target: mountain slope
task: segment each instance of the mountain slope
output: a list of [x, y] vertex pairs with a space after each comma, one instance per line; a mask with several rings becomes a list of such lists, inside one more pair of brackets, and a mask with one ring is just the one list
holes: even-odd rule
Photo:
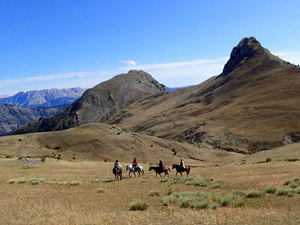
[[131, 103], [148, 95], [155, 94], [159, 94], [165, 92], [165, 87], [152, 78], [152, 76], [146, 72], [133, 70], [128, 72], [129, 73], [119, 75], [107, 81], [101, 83], [93, 88], [86, 91], [81, 98], [73, 103], [65, 110], [54, 117], [40, 120], [23, 127], [15, 133], [24, 133], [42, 131], [50, 131], [61, 130], [82, 125], [87, 123], [98, 122], [104, 122], [112, 115]]
[[61, 111], [67, 107], [67, 105], [62, 105], [55, 107], [44, 108], [46, 107], [35, 108], [31, 109], [32, 108], [25, 108], [18, 106], [16, 106], [0, 104], [0, 136], [5, 135], [17, 130], [21, 126], [26, 124], [32, 121], [38, 120], [41, 117], [49, 117], [54, 115]]
[[69, 104], [73, 103], [76, 99], [80, 98], [86, 89], [80, 88], [70, 88], [60, 89], [52, 88], [54, 89], [49, 89], [37, 91], [20, 92], [13, 96], [4, 98], [0, 98], [0, 103], [4, 104], [15, 105], [24, 107], [28, 108], [45, 107], [53, 107], [53, 106]]
[[107, 123], [116, 124], [130, 130], [160, 137], [197, 144], [211, 148], [218, 148], [230, 151], [251, 152], [272, 148], [295, 142], [300, 140], [300, 69], [272, 55], [267, 49], [263, 48], [254, 37], [243, 39], [232, 51], [231, 56], [220, 75], [212, 78], [197, 86], [172, 92], [159, 96], [151, 96], [141, 101], [137, 101], [110, 118]]

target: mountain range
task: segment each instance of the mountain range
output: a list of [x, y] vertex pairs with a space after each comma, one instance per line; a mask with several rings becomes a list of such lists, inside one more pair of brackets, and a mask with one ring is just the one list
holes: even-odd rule
[[9, 97], [4, 97], [0, 99], [0, 136], [8, 134], [16, 130], [21, 126], [33, 121], [37, 120], [42, 117], [49, 117], [54, 115], [58, 113], [64, 109], [69, 105], [79, 98], [86, 89], [81, 88], [61, 89], [57, 89], [53, 88], [53, 89], [31, 91], [25, 92], [20, 92], [13, 96]]
[[77, 87], [78, 88], [72, 88], [56, 89], [56, 88], [41, 90], [37, 90], [25, 92], [20, 92], [12, 96], [0, 98], [0, 104], [14, 105], [19, 106], [26, 108], [47, 107], [51, 107], [60, 105], [64, 105], [73, 103], [76, 99], [80, 98], [86, 89]]
[[149, 74], [143, 71], [132, 70], [125, 74], [121, 74], [86, 91], [81, 98], [77, 100], [63, 111], [53, 117], [40, 119], [20, 128], [15, 134], [46, 131], [57, 131], [79, 126], [90, 123], [107, 123], [117, 125], [127, 131], [190, 144], [195, 146], [241, 153], [251, 153], [290, 144], [300, 140], [300, 90], [298, 86], [300, 79], [300, 68], [293, 65], [273, 55], [253, 37], [242, 39], [232, 51], [229, 59], [220, 75], [212, 77], [201, 84], [172, 92], [166, 92], [165, 86], [161, 85]]

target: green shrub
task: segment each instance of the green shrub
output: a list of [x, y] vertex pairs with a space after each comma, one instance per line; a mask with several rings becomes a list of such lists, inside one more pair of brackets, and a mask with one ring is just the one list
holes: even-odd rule
[[276, 188], [271, 186], [268, 186], [264, 188], [265, 193], [272, 194], [276, 193], [277, 189]]
[[164, 197], [162, 201], [164, 205], [168, 205], [178, 203], [179, 207], [183, 208], [204, 209], [208, 208], [213, 209], [215, 209], [221, 207], [225, 207], [229, 206], [234, 207], [240, 207], [244, 204], [243, 197], [239, 195], [229, 194], [231, 195], [226, 195], [218, 193], [210, 193], [201, 191], [195, 192], [197, 193], [183, 192], [177, 193], [173, 195], [167, 196]]
[[161, 195], [159, 191], [153, 190], [151, 191], [150, 191], [148, 195], [150, 196], [159, 197]]
[[167, 196], [166, 196], [162, 199], [163, 205], [168, 205], [173, 204], [177, 202], [177, 197], [175, 195], [171, 194]]
[[137, 211], [144, 211], [148, 209], [149, 205], [145, 202], [138, 200], [136, 200], [130, 203], [130, 210]]
[[27, 164], [26, 164], [21, 167], [24, 169], [29, 169], [31, 167]]
[[215, 189], [217, 189], [221, 187], [221, 184], [217, 183], [215, 184], [213, 184], [212, 188]]
[[77, 186], [81, 184], [81, 182], [79, 181], [72, 181], [68, 184], [71, 186]]
[[292, 183], [288, 186], [291, 188], [297, 188], [299, 186], [297, 184], [293, 183]]
[[276, 193], [276, 195], [280, 196], [284, 196], [293, 197], [297, 192], [298, 194], [298, 191], [294, 189], [290, 189], [283, 188], [279, 189], [278, 189]]
[[288, 181], [284, 181], [284, 185], [287, 186], [289, 185], [294, 181], [290, 180], [286, 180]]
[[186, 181], [186, 184], [189, 185], [197, 186], [206, 187], [207, 185], [207, 181], [204, 179], [198, 178], [197, 178], [190, 180]]
[[100, 187], [97, 191], [97, 193], [105, 193], [105, 189], [101, 188]]
[[163, 183], [168, 182], [169, 178], [163, 178], [159, 181]]
[[265, 193], [261, 191], [253, 190], [249, 190], [251, 191], [247, 191], [245, 194], [245, 197], [248, 198], [258, 198], [263, 197]]

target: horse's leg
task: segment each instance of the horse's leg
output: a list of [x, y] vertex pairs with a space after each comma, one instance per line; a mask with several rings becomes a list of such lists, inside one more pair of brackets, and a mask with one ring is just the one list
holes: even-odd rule
[[183, 178], [182, 172], [180, 172], [180, 173]]

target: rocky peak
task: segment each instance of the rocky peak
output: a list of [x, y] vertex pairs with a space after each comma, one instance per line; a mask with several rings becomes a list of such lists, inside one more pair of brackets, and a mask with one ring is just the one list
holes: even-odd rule
[[254, 37], [249, 37], [251, 38], [243, 38], [236, 47], [234, 47], [230, 55], [230, 59], [228, 61], [225, 65], [222, 73], [221, 76], [225, 76], [230, 73], [244, 60], [252, 57], [258, 52], [264, 51], [264, 49], [261, 45]]

